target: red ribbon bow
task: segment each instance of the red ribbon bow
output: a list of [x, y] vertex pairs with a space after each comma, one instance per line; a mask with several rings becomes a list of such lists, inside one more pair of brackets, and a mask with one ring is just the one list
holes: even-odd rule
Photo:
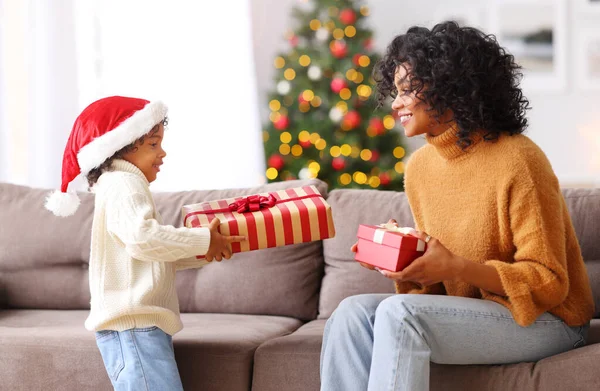
[[271, 194], [267, 195], [269, 196], [252, 195], [241, 199], [229, 204], [230, 211], [239, 213], [259, 211], [262, 208], [268, 208], [273, 207], [276, 203], [276, 198]]

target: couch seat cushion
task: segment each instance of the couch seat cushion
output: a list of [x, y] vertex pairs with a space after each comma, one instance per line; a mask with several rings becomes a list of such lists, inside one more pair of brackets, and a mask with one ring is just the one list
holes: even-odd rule
[[[0, 315], [0, 388], [14, 390], [108, 390], [112, 389], [95, 342], [94, 334], [84, 329], [83, 324], [89, 312], [84, 310], [1, 310]], [[176, 357], [185, 390], [249, 390], [255, 349], [269, 339], [291, 333], [302, 324], [299, 320], [284, 317], [224, 314], [182, 314], [184, 329], [174, 337]]]
[[[533, 391], [596, 390], [600, 381], [600, 373], [597, 368], [600, 357], [600, 343], [595, 343], [572, 351], [547, 358], [536, 363], [524, 363], [508, 365], [481, 366], [475, 365], [460, 366], [431, 364], [431, 390], [450, 391], [477, 390], [501, 391], [508, 390]], [[253, 390], [260, 391], [318, 391], [320, 386], [319, 375], [319, 367], [322, 336], [326, 320], [319, 319], [306, 324], [291, 334], [267, 341], [257, 349], [255, 358], [253, 384]], [[593, 320], [590, 332], [590, 342], [600, 342], [600, 320]]]

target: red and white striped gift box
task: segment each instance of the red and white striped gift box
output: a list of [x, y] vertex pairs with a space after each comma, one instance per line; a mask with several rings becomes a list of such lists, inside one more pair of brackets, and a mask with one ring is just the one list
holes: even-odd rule
[[331, 208], [318, 191], [315, 186], [306, 186], [267, 193], [258, 194], [242, 197], [211, 201], [183, 206], [182, 213], [185, 227], [197, 227], [206, 226], [215, 218], [219, 218], [221, 222], [219, 230], [223, 235], [242, 235], [248, 238], [246, 242], [232, 244], [232, 252], [236, 253], [332, 238], [335, 234]]

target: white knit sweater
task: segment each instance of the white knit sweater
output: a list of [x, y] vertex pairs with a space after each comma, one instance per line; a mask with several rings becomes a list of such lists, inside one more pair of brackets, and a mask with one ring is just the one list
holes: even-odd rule
[[193, 257], [207, 253], [210, 241], [210, 231], [206, 228], [178, 228], [161, 224], [161, 219], [156, 210], [147, 179], [135, 165], [123, 160], [115, 160], [112, 166], [113, 170], [102, 174], [93, 189], [96, 195], [92, 229], [89, 280], [91, 296], [91, 310], [84, 326], [89, 330], [123, 330], [156, 326], [171, 336], [182, 329], [177, 293], [175, 287], [175, 271], [181, 269], [204, 266], [206, 262]]

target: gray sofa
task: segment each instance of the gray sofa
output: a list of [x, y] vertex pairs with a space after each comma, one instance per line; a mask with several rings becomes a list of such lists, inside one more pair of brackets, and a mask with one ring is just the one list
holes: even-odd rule
[[[279, 183], [250, 189], [156, 193], [157, 205], [166, 223], [181, 225], [180, 207], [184, 204], [315, 183], [333, 208], [337, 237], [324, 241], [238, 254], [232, 260], [212, 264], [202, 269], [180, 272], [177, 283], [184, 329], [173, 338], [179, 369], [186, 390], [246, 391], [306, 391], [319, 389], [319, 357], [324, 324], [341, 300], [350, 295], [369, 292], [393, 292], [392, 283], [379, 274], [360, 267], [349, 250], [359, 223], [380, 223], [393, 216], [402, 225], [412, 225], [411, 213], [404, 193], [363, 190], [335, 190], [328, 193], [324, 182], [314, 180]], [[48, 213], [42, 205], [47, 190], [0, 183], [0, 390], [110, 390], [110, 384], [94, 341], [94, 335], [82, 327], [90, 305], [87, 274], [93, 194], [81, 194], [82, 204], [75, 216], [61, 220]], [[497, 366], [432, 366], [432, 390], [600, 390], [600, 315], [597, 311], [592, 323], [589, 345], [539, 362]], [[593, 287], [595, 301], [600, 303], [600, 189], [572, 189], [564, 191], [575, 225]]]

